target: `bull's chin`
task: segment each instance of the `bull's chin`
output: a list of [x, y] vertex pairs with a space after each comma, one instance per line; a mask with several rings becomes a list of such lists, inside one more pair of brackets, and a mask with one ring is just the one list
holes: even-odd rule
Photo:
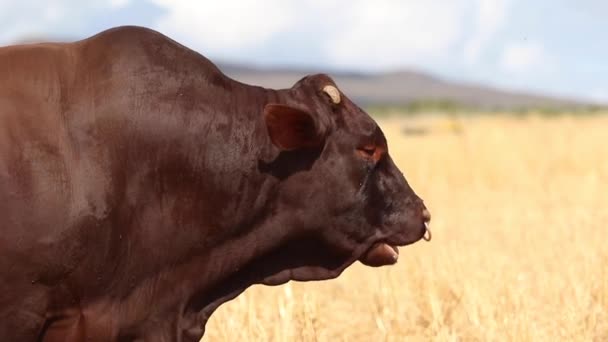
[[397, 247], [384, 242], [377, 242], [368, 250], [360, 257], [359, 261], [365, 265], [373, 267], [377, 267], [395, 264], [398, 260], [399, 255], [399, 251]]

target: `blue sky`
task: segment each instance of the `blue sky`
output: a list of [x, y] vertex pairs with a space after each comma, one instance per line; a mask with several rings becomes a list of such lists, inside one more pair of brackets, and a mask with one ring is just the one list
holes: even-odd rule
[[240, 0], [106, 0], [85, 2], [80, 0], [0, 0], [0, 45], [9, 44], [22, 39], [43, 37], [77, 39], [85, 37], [114, 26], [129, 24], [146, 26], [162, 32], [216, 61], [220, 60], [253, 64], [345, 69], [357, 71], [389, 71], [403, 69], [421, 69], [449, 79], [486, 84], [504, 88], [575, 97], [608, 103], [608, 0], [447, 0]]

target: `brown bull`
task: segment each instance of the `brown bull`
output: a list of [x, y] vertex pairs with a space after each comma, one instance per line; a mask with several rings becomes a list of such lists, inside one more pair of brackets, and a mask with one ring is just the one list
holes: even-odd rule
[[156, 32], [138, 27], [123, 27], [74, 43], [0, 47], [0, 341], [199, 341], [212, 311], [253, 284], [277, 285], [292, 280], [307, 281], [335, 278], [348, 266], [358, 260], [373, 267], [397, 262], [396, 246], [411, 244], [425, 236], [429, 214], [391, 159], [385, 137], [376, 123], [344, 95], [326, 74], [305, 77], [289, 89], [275, 90], [242, 84], [223, 75], [208, 59]]

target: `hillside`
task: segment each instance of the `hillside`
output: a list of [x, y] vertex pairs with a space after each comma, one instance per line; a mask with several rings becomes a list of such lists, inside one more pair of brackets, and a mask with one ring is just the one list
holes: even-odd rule
[[403, 71], [379, 74], [370, 74], [350, 72], [335, 72], [320, 70], [292, 69], [284, 68], [256, 68], [237, 65], [220, 63], [219, 67], [229, 76], [244, 83], [259, 85], [272, 88], [286, 88], [305, 75], [321, 72], [325, 72], [331, 75], [343, 91], [356, 102], [362, 105], [392, 105], [401, 106], [419, 102], [440, 101], [460, 106], [487, 109], [552, 108], [559, 109], [574, 109], [587, 106], [584, 102], [547, 96], [506, 91], [485, 86], [448, 81], [425, 73], [414, 71]]

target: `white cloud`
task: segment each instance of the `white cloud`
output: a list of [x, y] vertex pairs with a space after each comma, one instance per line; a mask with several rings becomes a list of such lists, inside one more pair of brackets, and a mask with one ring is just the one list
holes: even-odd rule
[[479, 59], [484, 47], [501, 28], [505, 25], [510, 2], [509, 0], [476, 0], [477, 14], [475, 24], [475, 30], [466, 44], [464, 48], [464, 53], [465, 61], [470, 64], [477, 62]]
[[463, 33], [461, 24], [465, 13], [464, 1], [418, 0], [403, 1], [397, 0], [382, 0], [378, 1], [354, 0], [327, 16], [324, 20], [337, 21], [333, 32], [329, 32], [324, 43], [330, 58], [334, 64], [351, 67], [364, 67], [370, 69], [387, 69], [407, 66], [413, 64], [420, 64], [447, 54]]
[[[238, 1], [228, 0], [218, 1], [166, 0], [152, 0], [169, 12], [156, 27], [161, 31], [208, 53], [235, 58], [235, 54], [256, 49], [256, 45], [267, 43], [279, 34], [303, 37], [313, 40], [329, 63], [343, 67], [351, 67], [371, 69], [387, 69], [422, 63], [449, 53], [463, 34], [463, 22], [467, 4], [478, 0], [455, 0], [447, 2], [443, 0], [379, 0], [375, 1], [363, 0], [344, 1], [336, 0], [292, 0]], [[296, 41], [284, 41], [285, 49], [300, 43]]]
[[118, 9], [126, 7], [130, 2], [130, 0], [109, 0], [109, 4], [111, 8]]
[[190, 43], [206, 48], [212, 48], [217, 51], [224, 51], [233, 49], [242, 48], [264, 42], [278, 32], [287, 29], [294, 19], [295, 13], [287, 1], [276, 0], [256, 1], [234, 1], [230, 0], [210, 1], [170, 0], [152, 0], [158, 5], [168, 10], [167, 16], [162, 19], [157, 28], [167, 34], [182, 37]]
[[65, 1], [50, 1], [43, 6], [38, 6], [31, 1], [23, 1], [7, 2], [0, 3], [0, 21], [2, 25], [0, 32], [0, 44], [8, 44], [16, 42], [22, 39], [29, 39], [35, 36], [42, 36], [46, 28], [57, 24], [65, 15], [69, 6]]
[[553, 63], [551, 58], [540, 43], [529, 41], [531, 42], [516, 42], [508, 44], [504, 49], [500, 62], [501, 67], [505, 70], [511, 72], [525, 72], [533, 69], [539, 71], [550, 69]]
[[43, 20], [50, 23], [56, 22], [60, 20], [64, 17], [66, 13], [69, 9], [63, 4], [59, 3], [51, 3], [43, 9]]
[[48, 0], [43, 3], [35, 0], [26, 0], [12, 1], [0, 0], [0, 44], [9, 44], [21, 41], [22, 39], [37, 38], [54, 38], [60, 31], [64, 31], [68, 28], [73, 29], [68, 31], [73, 31], [86, 27], [86, 20], [97, 13], [101, 9], [117, 9], [128, 4], [129, 0], [106, 0], [96, 3], [77, 0]]

